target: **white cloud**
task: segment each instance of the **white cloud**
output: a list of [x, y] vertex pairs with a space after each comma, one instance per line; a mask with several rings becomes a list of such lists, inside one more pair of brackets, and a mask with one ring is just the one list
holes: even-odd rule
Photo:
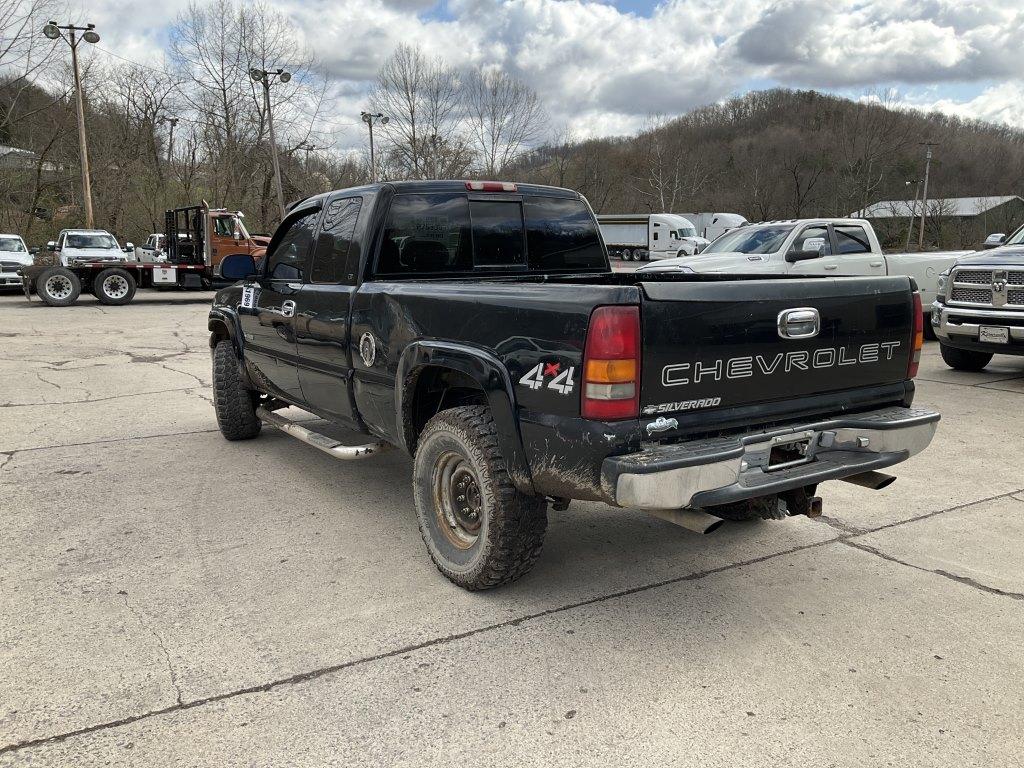
[[871, 85], [879, 82], [930, 83], [1021, 76], [1017, 59], [1024, 22], [1024, 7], [1019, 0], [873, 0], [866, 2], [823, 0], [786, 0], [771, 7], [738, 36], [735, 52], [740, 59], [761, 67], [766, 74], [783, 82], [820, 87]]
[[[399, 43], [413, 43], [455, 65], [492, 64], [517, 73], [538, 91], [556, 126], [570, 126], [578, 137], [634, 131], [649, 113], [671, 114], [723, 99], [751, 82], [826, 89], [847, 89], [896, 84], [938, 88], [936, 95], [917, 105], [1022, 125], [1020, 107], [1024, 76], [1018, 62], [1024, 7], [1021, 0], [684, 0], [664, 0], [646, 17], [623, 12], [609, 4], [587, 0], [450, 0], [439, 14], [433, 0], [277, 0], [273, 7], [292, 18], [332, 82], [331, 119], [341, 126], [340, 142], [354, 145], [364, 139], [355, 121], [376, 70]], [[156, 6], [148, 0], [90, 0], [90, 19], [101, 25], [105, 48], [144, 62], [159, 61], [170, 23], [188, 0], [168, 0]], [[943, 83], [973, 83], [992, 86], [975, 98], [955, 101], [942, 93]]]
[[919, 96], [907, 96], [899, 102], [908, 107], [925, 111], [936, 111], [968, 119], [977, 119], [1004, 124], [1024, 130], [1024, 82], [1008, 82], [987, 88], [976, 97], [968, 100], [960, 101], [949, 99]]

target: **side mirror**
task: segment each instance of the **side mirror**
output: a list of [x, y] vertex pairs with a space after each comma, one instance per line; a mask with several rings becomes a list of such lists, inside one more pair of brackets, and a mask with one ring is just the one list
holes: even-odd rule
[[819, 258], [822, 255], [820, 251], [816, 249], [805, 249], [801, 250], [791, 250], [786, 254], [785, 259], [787, 262], [792, 263]]
[[47, 251], [54, 252], [56, 252], [57, 248], [56, 247], [56, 243], [53, 241], [49, 241], [51, 242], [48, 242], [46, 247]]
[[124, 249], [126, 252], [133, 251], [135, 246], [132, 242], [128, 241], [125, 245]]
[[40, 249], [38, 246], [34, 246], [29, 249], [30, 256], [31, 255], [35, 255], [39, 253]]
[[257, 273], [256, 263], [252, 256], [248, 254], [233, 254], [228, 256], [221, 262], [220, 267], [221, 276], [227, 280], [242, 280]]
[[1005, 233], [993, 233], [987, 237], [983, 244], [983, 248], [993, 248], [999, 246], [1005, 241], [1006, 237]]

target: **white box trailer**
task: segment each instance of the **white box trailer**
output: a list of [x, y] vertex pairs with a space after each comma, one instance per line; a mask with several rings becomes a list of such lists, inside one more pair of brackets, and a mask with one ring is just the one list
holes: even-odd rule
[[730, 213], [719, 213], [708, 212], [704, 213], [688, 213], [680, 214], [693, 223], [698, 235], [710, 241], [730, 230], [748, 224], [748, 220], [740, 214]]
[[597, 220], [610, 256], [623, 259], [640, 261], [692, 255], [700, 250], [708, 241], [698, 235], [692, 222], [682, 215], [677, 214], [659, 213], [661, 214], [598, 215]]

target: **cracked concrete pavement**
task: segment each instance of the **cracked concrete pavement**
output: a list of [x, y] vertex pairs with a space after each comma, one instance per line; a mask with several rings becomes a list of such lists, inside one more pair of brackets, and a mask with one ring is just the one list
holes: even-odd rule
[[252, 443], [226, 443], [214, 429], [205, 320], [208, 294], [142, 294], [127, 308], [101, 308], [90, 300], [63, 310], [0, 296], [5, 325], [0, 359], [0, 485], [5, 511], [0, 520], [0, 766], [15, 765], [601, 765], [1018, 765], [1024, 741], [1024, 653], [1018, 646], [1024, 623], [1024, 478], [1019, 457], [1024, 429], [1014, 415], [1024, 403], [1024, 359], [999, 356], [983, 374], [961, 374], [944, 368], [934, 344], [926, 346], [917, 401], [937, 406], [945, 415], [933, 447], [896, 470], [900, 481], [878, 493], [835, 482], [822, 487], [826, 517], [724, 527], [702, 538], [641, 514], [584, 503], [553, 514], [544, 553], [534, 573], [508, 588], [485, 594], [462, 593], [437, 574], [423, 549], [412, 513], [409, 460], [397, 452], [344, 465], [269, 429]]

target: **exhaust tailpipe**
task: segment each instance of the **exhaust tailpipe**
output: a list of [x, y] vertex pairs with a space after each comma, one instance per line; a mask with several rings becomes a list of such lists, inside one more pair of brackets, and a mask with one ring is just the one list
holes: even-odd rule
[[846, 482], [874, 490], [880, 490], [892, 484], [897, 478], [894, 476], [875, 471], [869, 471], [842, 478], [841, 479]]
[[651, 515], [699, 534], [709, 534], [722, 525], [725, 520], [700, 510], [690, 509], [679, 509], [677, 510], [645, 510]]

